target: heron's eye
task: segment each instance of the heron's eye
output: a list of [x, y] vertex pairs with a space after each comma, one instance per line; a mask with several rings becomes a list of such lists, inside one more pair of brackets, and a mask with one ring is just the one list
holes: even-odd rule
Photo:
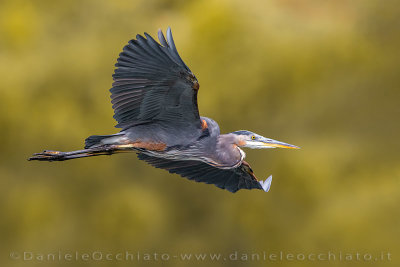
[[256, 138], [253, 134], [251, 137], [252, 140], [255, 140]]

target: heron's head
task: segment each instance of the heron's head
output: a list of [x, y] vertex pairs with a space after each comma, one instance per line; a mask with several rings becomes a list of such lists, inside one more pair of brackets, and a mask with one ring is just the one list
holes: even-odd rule
[[237, 135], [238, 138], [237, 145], [241, 147], [246, 147], [254, 149], [275, 148], [280, 148], [299, 149], [300, 147], [282, 142], [268, 138], [262, 136], [252, 132], [245, 130], [239, 130], [241, 131], [236, 131], [231, 133]]

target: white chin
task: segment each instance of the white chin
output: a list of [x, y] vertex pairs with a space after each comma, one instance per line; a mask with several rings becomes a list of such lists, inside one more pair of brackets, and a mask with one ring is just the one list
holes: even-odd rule
[[264, 143], [260, 142], [253, 142], [255, 143], [248, 144], [247, 147], [254, 149], [261, 149], [272, 148], [276, 148], [271, 146], [266, 146]]
[[264, 146], [260, 146], [254, 147], [257, 149], [272, 149], [277, 147], [273, 147], [262, 145]]

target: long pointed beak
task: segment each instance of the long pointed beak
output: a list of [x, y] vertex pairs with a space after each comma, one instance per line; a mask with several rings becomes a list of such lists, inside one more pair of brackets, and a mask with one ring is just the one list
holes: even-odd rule
[[262, 140], [263, 146], [266, 148], [279, 148], [296, 149], [300, 149], [300, 147], [286, 143], [279, 141], [271, 139], [266, 138]]

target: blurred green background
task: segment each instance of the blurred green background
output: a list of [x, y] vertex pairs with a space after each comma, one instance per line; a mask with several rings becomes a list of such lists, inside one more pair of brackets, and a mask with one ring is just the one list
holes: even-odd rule
[[[127, 1], [122, 0], [52, 1], [2, 0], [0, 4], [0, 134], [1, 142], [0, 165], [0, 202], [1, 266], [63, 266], [150, 265], [183, 266], [188, 264], [222, 266], [263, 266], [267, 265], [286, 266], [349, 266], [366, 264], [365, 260], [331, 261], [240, 260], [240, 254], [261, 253], [354, 253], [370, 253], [373, 258], [368, 264], [383, 266], [400, 264], [400, 193], [399, 121], [400, 115], [400, 2], [395, 0], [344, 1], [238, 0], [169, 1], [165, 0]], [[46, 149], [73, 150], [82, 148], [84, 139], [91, 134], [108, 134], [116, 132], [108, 91], [116, 59], [123, 46], [138, 33], [147, 32], [155, 37], [159, 27], [165, 30], [171, 25], [179, 53], [200, 81], [199, 105], [201, 114], [216, 119], [223, 132], [245, 129], [302, 147], [300, 151], [282, 150], [247, 151], [247, 159], [260, 179], [273, 173], [274, 179], [270, 193], [243, 190], [233, 194], [210, 185], [198, 184], [149, 166], [128, 154], [51, 163], [25, 161], [31, 154]], [[161, 260], [106, 261], [22, 260], [24, 251], [40, 254], [100, 251], [114, 253], [122, 252], [179, 255], [183, 253], [221, 253], [226, 256], [237, 251], [239, 259], [187, 261], [177, 259]], [[391, 260], [373, 260], [382, 253], [391, 253]]]

